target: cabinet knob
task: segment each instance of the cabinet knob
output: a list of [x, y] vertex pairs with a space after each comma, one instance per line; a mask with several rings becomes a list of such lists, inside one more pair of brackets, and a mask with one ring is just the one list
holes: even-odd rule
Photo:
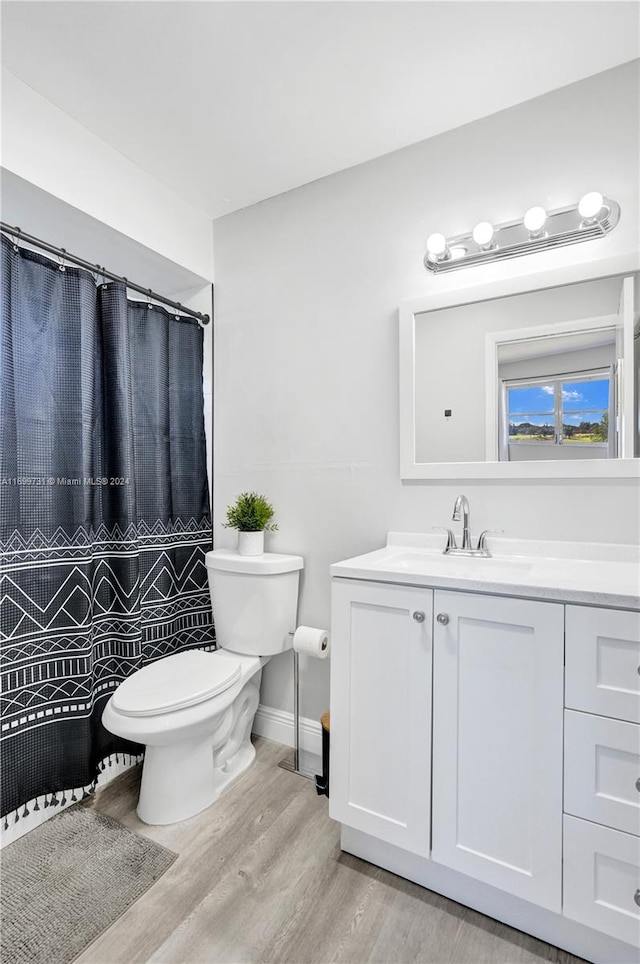
[[640, 889], [637, 889], [634, 895], [634, 900], [637, 905], [640, 906]]
[[423, 623], [425, 620], [425, 613], [422, 611], [414, 611], [412, 615], [414, 620], [419, 623]]
[[449, 615], [445, 613], [438, 613], [436, 619], [437, 617], [437, 622], [441, 625], [447, 625], [449, 622]]

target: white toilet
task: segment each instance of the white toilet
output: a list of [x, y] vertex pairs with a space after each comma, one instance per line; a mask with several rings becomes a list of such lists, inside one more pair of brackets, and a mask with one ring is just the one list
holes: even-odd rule
[[107, 730], [126, 739], [146, 745], [137, 814], [148, 824], [168, 824], [189, 818], [212, 804], [223, 791], [252, 764], [256, 752], [249, 738], [259, 701], [260, 670], [270, 656], [292, 648], [292, 634], [296, 627], [299, 575], [304, 563], [301, 556], [270, 553], [245, 557], [232, 550], [217, 550], [205, 554], [218, 648], [212, 654], [196, 649], [163, 658], [138, 671], [122, 682], [105, 707], [102, 721]]

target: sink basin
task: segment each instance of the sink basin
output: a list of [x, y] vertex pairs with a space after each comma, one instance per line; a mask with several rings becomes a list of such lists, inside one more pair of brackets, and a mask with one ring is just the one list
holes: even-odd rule
[[509, 557], [476, 557], [442, 553], [441, 551], [419, 550], [414, 549], [402, 550], [392, 547], [380, 551], [379, 558], [371, 567], [408, 573], [429, 573], [435, 575], [446, 575], [463, 577], [490, 578], [516, 577], [532, 569], [533, 565], [532, 561]]

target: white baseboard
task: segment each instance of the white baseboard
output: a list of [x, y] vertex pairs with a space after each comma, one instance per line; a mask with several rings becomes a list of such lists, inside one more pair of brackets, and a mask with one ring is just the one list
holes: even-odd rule
[[[294, 718], [292, 713], [260, 704], [256, 713], [253, 726], [253, 733], [290, 747], [294, 747]], [[300, 745], [302, 750], [321, 757], [322, 751], [322, 728], [320, 722], [312, 719], [300, 717]]]

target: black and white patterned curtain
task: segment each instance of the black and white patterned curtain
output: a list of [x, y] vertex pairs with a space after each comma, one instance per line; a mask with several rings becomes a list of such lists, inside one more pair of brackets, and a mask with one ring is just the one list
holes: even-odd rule
[[204, 558], [212, 540], [207, 477], [203, 409], [203, 332], [195, 320], [176, 317], [159, 307], [128, 301], [123, 283], [99, 284], [84, 270], [61, 266], [2, 237], [0, 348], [0, 590], [2, 814], [16, 820], [33, 809], [65, 802], [73, 788], [91, 788], [105, 760], [118, 753], [137, 755], [143, 749], [109, 734], [100, 723], [105, 704], [120, 682], [138, 668], [167, 654], [191, 648], [216, 648]]

